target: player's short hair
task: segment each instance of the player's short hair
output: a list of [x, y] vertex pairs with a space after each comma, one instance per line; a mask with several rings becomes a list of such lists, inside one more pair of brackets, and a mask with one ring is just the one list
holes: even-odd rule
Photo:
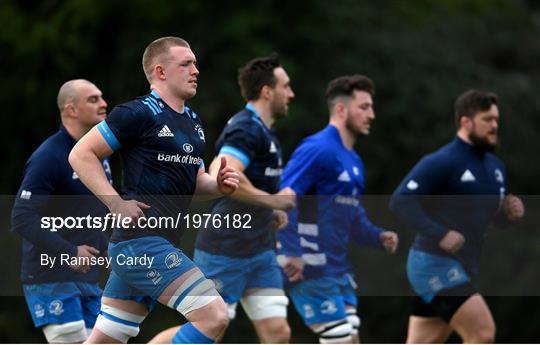
[[274, 70], [279, 67], [281, 67], [279, 56], [276, 52], [266, 57], [258, 57], [251, 60], [238, 70], [238, 84], [239, 84], [242, 97], [247, 101], [257, 100], [260, 96], [261, 89], [266, 85], [274, 88], [277, 81], [274, 74]]
[[371, 79], [363, 75], [357, 74], [353, 74], [355, 75], [341, 76], [330, 81], [326, 90], [326, 96], [328, 105], [331, 112], [333, 108], [337, 99], [343, 97], [351, 97], [355, 91], [363, 91], [368, 93], [372, 96], [376, 95], [375, 94], [375, 85]]
[[455, 115], [455, 120], [457, 128], [461, 127], [460, 126], [460, 119], [463, 117], [467, 117], [472, 118], [478, 113], [482, 111], [488, 111], [492, 105], [497, 105], [497, 97], [495, 93], [481, 90], [470, 89], [463, 93], [456, 99], [454, 107]]
[[158, 58], [164, 54], [168, 53], [170, 48], [176, 46], [190, 48], [190, 47], [187, 41], [183, 39], [178, 37], [169, 36], [167, 37], [163, 37], [155, 40], [148, 45], [145, 50], [142, 59], [143, 69], [147, 79], [150, 83], [154, 67], [158, 61]]

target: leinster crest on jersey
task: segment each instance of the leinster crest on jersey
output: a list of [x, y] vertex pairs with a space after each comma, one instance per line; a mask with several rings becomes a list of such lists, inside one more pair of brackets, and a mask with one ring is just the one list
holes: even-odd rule
[[196, 125], [195, 128], [195, 130], [198, 134], [200, 139], [204, 142], [205, 142], [205, 137], [204, 130], [203, 130], [201, 125]]

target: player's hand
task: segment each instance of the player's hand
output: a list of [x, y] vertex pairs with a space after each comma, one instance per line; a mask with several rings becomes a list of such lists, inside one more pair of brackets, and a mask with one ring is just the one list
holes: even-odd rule
[[272, 204], [272, 208], [275, 209], [287, 211], [295, 207], [296, 193], [290, 187], [286, 187], [270, 197], [271, 202]]
[[282, 266], [284, 272], [288, 278], [289, 282], [296, 282], [304, 280], [303, 272], [304, 264], [303, 259], [300, 257], [287, 256], [283, 262]]
[[509, 221], [515, 221], [519, 220], [524, 217], [525, 209], [522, 200], [518, 197], [512, 194], [509, 194], [504, 198], [502, 207]]
[[281, 210], [273, 210], [273, 216], [272, 227], [277, 230], [281, 230], [282, 229], [287, 225], [288, 221], [288, 217], [286, 212]]
[[130, 224], [136, 224], [137, 219], [145, 217], [143, 210], [150, 209], [151, 207], [145, 203], [134, 200], [125, 200], [121, 199], [115, 203], [110, 206], [110, 212], [114, 215], [118, 216], [122, 221], [125, 217], [131, 219]]
[[398, 247], [399, 239], [397, 233], [396, 233], [392, 231], [384, 231], [380, 234], [379, 238], [382, 245], [386, 252], [390, 253], [391, 254], [395, 253]]
[[454, 230], [449, 230], [444, 237], [440, 240], [439, 245], [442, 249], [449, 253], [454, 254], [458, 252], [462, 247], [465, 242], [465, 239], [462, 234]]
[[[77, 246], [77, 258], [86, 257], [90, 258], [92, 257], [96, 257], [100, 252], [96, 248], [86, 245], [81, 245]], [[86, 273], [91, 269], [91, 265], [76, 265], [78, 264], [72, 265], [70, 263], [69, 267], [74, 270], [80, 273]]]
[[219, 171], [216, 179], [218, 187], [219, 192], [225, 195], [229, 195], [233, 193], [239, 186], [239, 176], [235, 169], [231, 166], [227, 166], [227, 162], [226, 158], [222, 156], [221, 158]]

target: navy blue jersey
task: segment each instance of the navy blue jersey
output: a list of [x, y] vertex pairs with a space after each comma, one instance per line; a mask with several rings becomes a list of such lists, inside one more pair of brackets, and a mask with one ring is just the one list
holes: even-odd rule
[[[107, 240], [100, 229], [88, 229], [85, 222], [82, 228], [73, 229], [61, 228], [54, 232], [49, 228], [42, 228], [42, 217], [84, 217], [88, 216], [103, 217], [107, 212], [106, 208], [82, 183], [68, 162], [68, 156], [76, 142], [62, 125], [59, 131], [43, 142], [27, 161], [24, 170], [24, 177], [16, 198], [12, 212], [12, 229], [23, 237], [21, 280], [27, 284], [72, 281], [98, 282], [99, 269], [96, 265], [85, 275], [58, 264], [50, 268], [40, 263], [41, 255], [45, 254], [58, 259], [63, 254], [76, 257], [77, 246], [85, 244], [94, 247], [104, 254], [107, 248]], [[112, 177], [109, 163], [106, 158], [102, 163], [108, 178], [112, 184]]]
[[297, 207], [288, 213], [289, 222], [285, 229], [278, 232], [278, 253], [282, 255], [302, 257], [304, 262], [304, 275], [307, 279], [325, 276], [340, 276], [353, 270], [347, 259], [350, 238], [359, 244], [382, 248], [379, 237], [383, 229], [376, 226], [369, 220], [360, 200], [365, 188], [364, 165], [358, 154], [344, 146], [336, 126], [329, 125], [324, 129], [302, 141], [285, 167], [281, 184], [281, 188], [290, 187], [297, 193]]
[[[228, 122], [217, 141], [216, 154], [227, 154], [237, 158], [242, 162], [245, 168], [244, 173], [255, 187], [271, 194], [277, 193], [279, 189], [279, 183], [282, 170], [282, 160], [280, 144], [273, 130], [266, 127], [252, 105], [248, 104], [245, 109], [234, 115]], [[248, 204], [228, 197], [224, 197], [217, 200], [212, 207], [212, 213], [221, 215], [234, 214], [248, 214], [252, 215], [251, 229], [237, 229], [230, 227], [212, 228], [199, 232], [196, 244], [197, 248], [214, 254], [239, 257], [253, 256], [273, 247], [273, 241], [270, 228], [272, 219], [273, 210]]]
[[[198, 116], [185, 105], [183, 114], [177, 113], [164, 102], [154, 90], [152, 93], [115, 107], [106, 120], [97, 125], [99, 130], [113, 150], [120, 150], [123, 164], [123, 181], [122, 190], [126, 198], [141, 201], [152, 207], [144, 212], [146, 217], [176, 217], [187, 212], [195, 189], [199, 169], [204, 167], [202, 156], [205, 148], [205, 137], [201, 122]], [[110, 242], [116, 242], [148, 236], [162, 236], [178, 247], [183, 229], [168, 225], [155, 228], [145, 227], [130, 229], [114, 229]], [[180, 228], [183, 222], [178, 222]]]
[[[422, 158], [403, 180], [394, 192], [391, 203], [391, 208], [398, 216], [418, 232], [413, 247], [434, 254], [457, 258], [471, 274], [475, 274], [485, 232], [497, 213], [506, 192], [506, 171], [501, 161], [494, 155], [467, 144], [457, 136], [453, 141], [437, 151]], [[455, 256], [443, 251], [439, 246], [439, 242], [450, 229], [460, 232], [465, 238], [465, 244]]]

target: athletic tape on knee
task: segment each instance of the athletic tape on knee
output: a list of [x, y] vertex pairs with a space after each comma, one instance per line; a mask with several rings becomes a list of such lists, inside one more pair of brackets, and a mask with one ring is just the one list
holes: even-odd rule
[[246, 296], [241, 299], [241, 303], [248, 317], [252, 320], [257, 320], [275, 317], [287, 317], [287, 306], [289, 302], [288, 298], [285, 296], [283, 291], [279, 289], [259, 289], [256, 293]]
[[346, 319], [349, 324], [351, 324], [352, 328], [351, 334], [354, 335], [358, 334], [358, 331], [361, 324], [361, 320], [356, 313], [356, 309], [349, 309], [346, 311], [347, 315]]
[[351, 332], [353, 327], [345, 320], [340, 320], [338, 321], [326, 323], [314, 330], [319, 336], [319, 340], [321, 344], [333, 344], [350, 343], [352, 339]]
[[180, 327], [180, 328], [177, 332], [172, 339], [172, 344], [212, 344], [216, 341], [208, 337], [201, 332], [190, 322], [188, 322]]
[[81, 343], [87, 339], [87, 335], [84, 321], [82, 320], [75, 321], [61, 324], [53, 324], [47, 325], [43, 327], [43, 331], [48, 343]]
[[227, 312], [228, 320], [232, 320], [235, 318], [236, 314], [237, 303], [233, 303], [231, 304], [227, 304]]
[[209, 304], [220, 296], [215, 287], [214, 283], [210, 280], [203, 277], [201, 280], [198, 280], [185, 290], [183, 294], [177, 298], [175, 309], [185, 316], [190, 312], [201, 308]]
[[179, 299], [192, 285], [203, 278], [204, 278], [204, 276], [201, 271], [196, 271], [196, 272], [186, 279], [178, 288], [167, 304], [167, 306], [173, 309], [176, 309], [177, 304], [180, 302]]
[[143, 321], [145, 317], [124, 311], [117, 308], [105, 305], [102, 305], [101, 311], [96, 321], [95, 327], [108, 336], [122, 343], [126, 343], [131, 337], [135, 337], [139, 332], [139, 324]]

